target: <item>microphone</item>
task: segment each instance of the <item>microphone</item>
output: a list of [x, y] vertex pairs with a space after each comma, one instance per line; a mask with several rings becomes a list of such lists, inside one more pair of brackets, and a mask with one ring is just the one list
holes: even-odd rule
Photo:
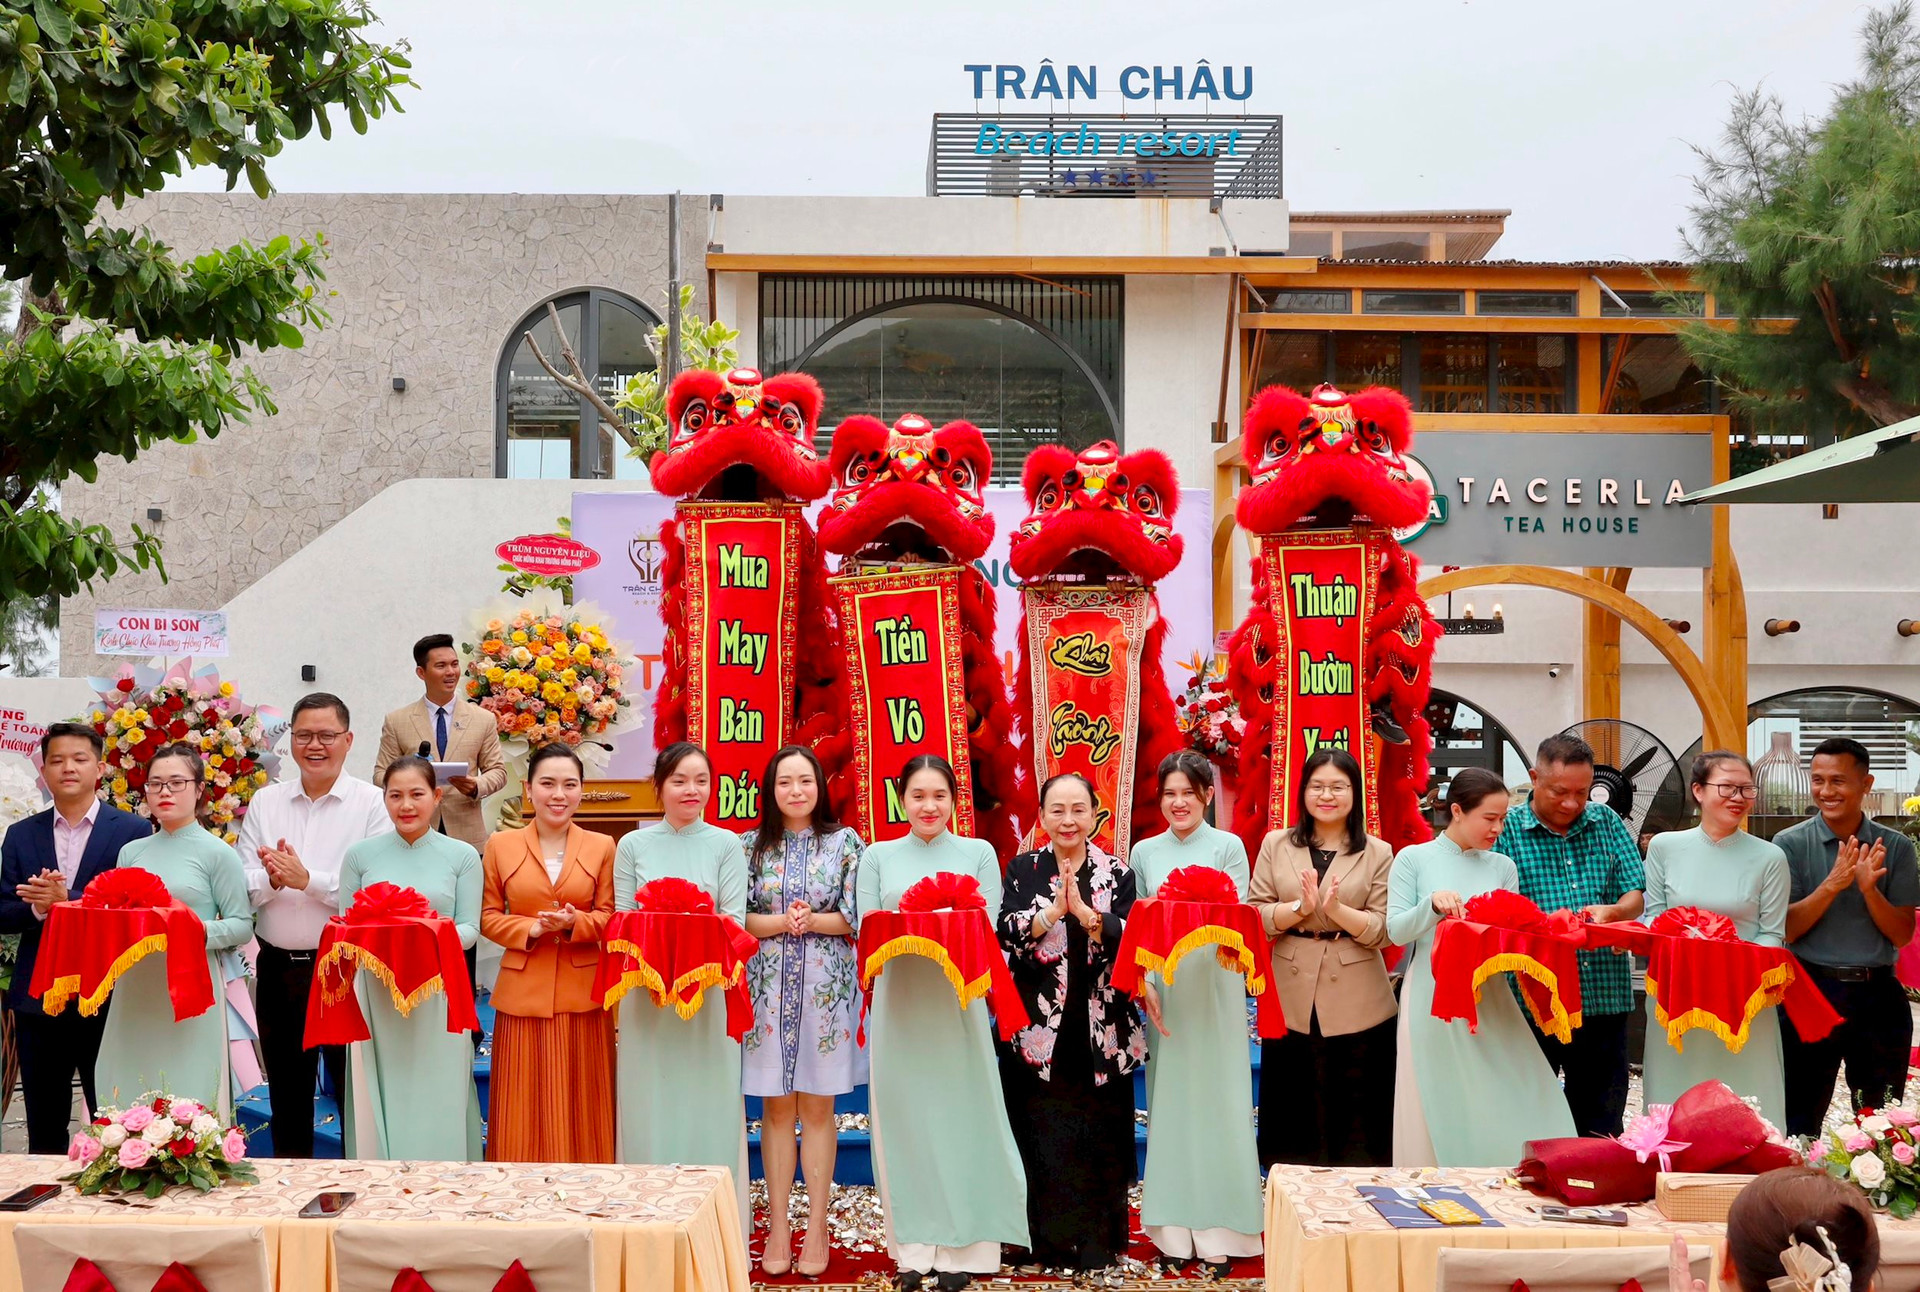
[[428, 761], [432, 761], [432, 746], [431, 742], [422, 740], [419, 744], [417, 752], [417, 756]]

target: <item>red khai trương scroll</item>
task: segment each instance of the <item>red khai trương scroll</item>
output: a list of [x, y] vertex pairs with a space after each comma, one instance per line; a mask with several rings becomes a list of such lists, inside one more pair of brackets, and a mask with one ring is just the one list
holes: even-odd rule
[[1124, 861], [1130, 840], [1139, 723], [1141, 654], [1152, 617], [1151, 594], [1142, 586], [1039, 584], [1022, 589], [1033, 702], [1035, 785], [1061, 773], [1079, 773], [1095, 786], [1096, 828], [1092, 839], [1098, 846]]
[[1366, 630], [1376, 599], [1380, 561], [1377, 529], [1360, 526], [1330, 530], [1300, 530], [1260, 536], [1271, 585], [1273, 610], [1278, 633], [1273, 732], [1273, 778], [1269, 817], [1270, 829], [1293, 825], [1299, 774], [1306, 758], [1322, 745], [1345, 748], [1361, 761], [1367, 789], [1367, 827], [1370, 833], [1380, 828], [1376, 789], [1379, 758], [1365, 693]]
[[899, 571], [835, 576], [829, 581], [836, 595], [848, 663], [855, 767], [859, 788], [855, 826], [862, 838], [875, 842], [904, 836], [908, 826], [892, 780], [910, 758], [920, 754], [937, 754], [952, 764], [958, 784], [952, 827], [956, 834], [973, 835], [974, 823], [960, 621], [960, 566], [932, 565]]
[[686, 631], [688, 738], [703, 746], [712, 761], [714, 788], [706, 810], [707, 821], [736, 831], [758, 821], [764, 788], [760, 783], [768, 759], [789, 740], [792, 731], [800, 553], [804, 519], [799, 504], [682, 502], [676, 507], [686, 549]]

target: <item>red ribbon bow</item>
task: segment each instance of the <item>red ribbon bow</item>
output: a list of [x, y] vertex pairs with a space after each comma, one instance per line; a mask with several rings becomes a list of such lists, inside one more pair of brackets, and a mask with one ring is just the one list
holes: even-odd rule
[[1162, 901], [1234, 904], [1240, 899], [1231, 877], [1217, 868], [1203, 865], [1191, 865], [1173, 870], [1156, 890], [1155, 897]]
[[[63, 1287], [63, 1292], [117, 1292], [100, 1267], [83, 1257], [76, 1260]], [[205, 1287], [186, 1265], [176, 1262], [167, 1267], [152, 1287], [152, 1292], [206, 1292]]]
[[716, 914], [716, 908], [712, 897], [697, 884], [681, 877], [663, 877], [649, 882], [637, 890], [635, 896], [635, 910], [653, 913], [688, 914]]
[[118, 867], [98, 874], [86, 887], [80, 899], [84, 907], [95, 909], [132, 909], [169, 906], [173, 898], [164, 883], [152, 872], [136, 867]]
[[[539, 1292], [520, 1261], [515, 1260], [502, 1275], [492, 1292]], [[416, 1268], [409, 1267], [398, 1271], [390, 1292], [435, 1292]]]
[[375, 882], [359, 890], [344, 917], [347, 924], [361, 924], [406, 918], [433, 919], [439, 915], [418, 890], [385, 882]]
[[954, 872], [940, 872], [915, 882], [903, 893], [898, 908], [901, 912], [930, 912], [944, 910], [973, 910], [986, 908], [985, 898], [975, 877]]
[[1693, 938], [1722, 942], [1735, 942], [1740, 940], [1736, 926], [1730, 917], [1695, 906], [1674, 907], [1657, 916], [1649, 925], [1651, 932], [1667, 936]]

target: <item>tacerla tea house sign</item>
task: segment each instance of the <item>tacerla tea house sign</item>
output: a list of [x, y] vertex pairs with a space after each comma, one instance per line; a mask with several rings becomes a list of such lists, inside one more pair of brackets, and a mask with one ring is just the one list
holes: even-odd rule
[[1711, 559], [1711, 520], [1708, 510], [1680, 504], [1682, 495], [1712, 483], [1712, 442], [1710, 434], [1519, 433], [1427, 431], [1420, 436], [1418, 458], [1409, 462], [1432, 486], [1433, 498], [1426, 521], [1397, 532], [1395, 537], [1427, 566], [1515, 563], [1562, 566], [1705, 567]]

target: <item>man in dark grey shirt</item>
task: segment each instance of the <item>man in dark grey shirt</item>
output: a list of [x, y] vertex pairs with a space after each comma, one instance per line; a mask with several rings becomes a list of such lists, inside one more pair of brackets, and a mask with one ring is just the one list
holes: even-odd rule
[[1920, 905], [1920, 873], [1912, 840], [1867, 818], [1862, 805], [1873, 784], [1867, 749], [1856, 741], [1837, 737], [1817, 745], [1810, 761], [1811, 794], [1820, 814], [1781, 832], [1773, 841], [1787, 854], [1791, 872], [1791, 901], [1786, 922], [1787, 943], [1845, 1021], [1821, 1042], [1803, 1041], [1782, 1016], [1788, 1134], [1819, 1136], [1842, 1062], [1853, 1108], [1886, 1106], [1903, 1099], [1913, 1033], [1909, 1004], [1892, 966], [1915, 931], [1915, 908]]

